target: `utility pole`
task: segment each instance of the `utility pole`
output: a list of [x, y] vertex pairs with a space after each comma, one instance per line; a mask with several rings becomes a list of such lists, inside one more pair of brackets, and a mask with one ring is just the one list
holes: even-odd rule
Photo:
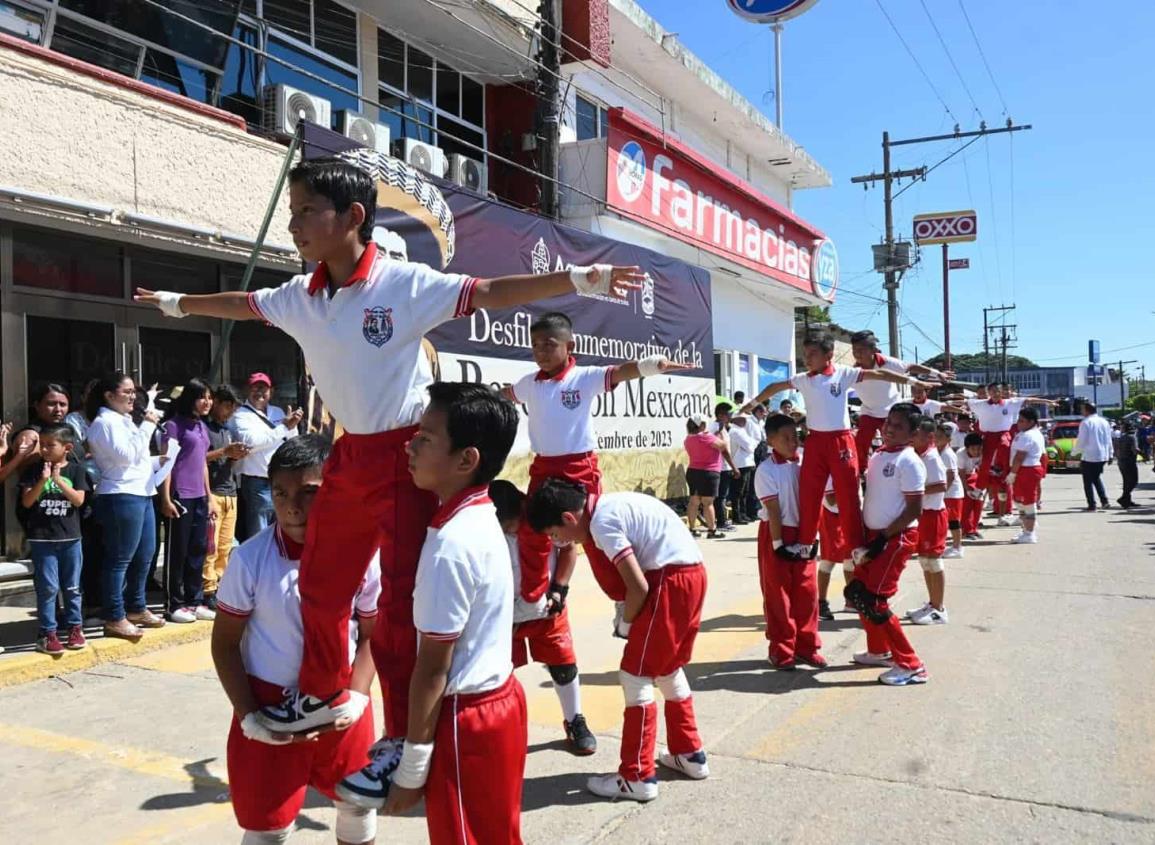
[[[1007, 381], [1007, 352], [1008, 346], [1013, 348], [1017, 343], [1017, 338], [1014, 333], [1017, 325], [1001, 323], [997, 325], [992, 324], [988, 315], [996, 311], [1002, 315], [1001, 319], [1005, 321], [1006, 313], [1015, 310], [1015, 305], [1010, 306], [989, 306], [983, 309], [984, 321], [984, 357], [986, 361], [987, 381], [991, 381], [990, 370], [991, 372], [990, 359], [992, 351], [998, 355], [1001, 346], [1001, 377], [1003, 381]], [[1008, 328], [1011, 332], [1008, 336]]]
[[988, 309], [984, 307], [983, 312], [984, 325], [983, 334], [984, 364], [984, 385], [990, 382], [990, 361], [988, 315]]
[[1139, 362], [1134, 359], [1126, 361], [1120, 360], [1118, 372], [1120, 387], [1120, 410], [1125, 412], [1126, 392], [1126, 385], [1124, 365]]
[[893, 225], [893, 181], [906, 178], [924, 179], [933, 168], [921, 167], [905, 170], [892, 171], [890, 167], [890, 153], [892, 147], [960, 139], [1027, 130], [1031, 129], [1031, 125], [1016, 125], [1008, 118], [1005, 127], [988, 128], [985, 121], [981, 122], [979, 131], [961, 132], [956, 124], [954, 133], [891, 141], [888, 130], [882, 133], [883, 162], [883, 172], [853, 177], [850, 182], [866, 187], [880, 181], [884, 184], [884, 199], [885, 230], [883, 250], [875, 252], [875, 270], [884, 273], [884, 287], [887, 292], [889, 350], [891, 357], [900, 357], [900, 343], [898, 321], [898, 301], [897, 292], [903, 273], [911, 266], [908, 251], [904, 259], [896, 252]]
[[559, 188], [558, 184], [560, 148], [560, 66], [559, 32], [560, 22], [558, 12], [559, 0], [543, 0], [540, 4], [541, 28], [541, 38], [538, 59], [540, 67], [537, 79], [537, 130], [541, 144], [540, 211], [547, 218], [557, 219], [559, 212]]

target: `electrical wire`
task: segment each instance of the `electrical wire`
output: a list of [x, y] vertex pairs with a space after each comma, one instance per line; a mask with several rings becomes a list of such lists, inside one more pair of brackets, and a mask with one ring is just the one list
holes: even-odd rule
[[1006, 102], [993, 74], [975, 30], [963, 3], [963, 0], [958, 0], [958, 4], [966, 22], [989, 78], [999, 98], [1003, 110], [1002, 112], [1003, 116], [1009, 116], [1009, 114]]
[[925, 0], [919, 0], [922, 7], [950, 64], [958, 77], [963, 88], [971, 102], [975, 112], [982, 118], [982, 113], [965, 79], [953, 57], [942, 34], [934, 20], [928, 7]]
[[1008, 133], [1010, 145], [1010, 215], [1011, 257], [1011, 277], [1012, 301], [1015, 301], [1017, 276], [1017, 246], [1015, 200], [1016, 193], [1015, 180], [1014, 133]]
[[996, 271], [1001, 299], [1003, 292], [1003, 280], [1001, 268], [1001, 250], [999, 240], [999, 229], [997, 221], [997, 212], [995, 201], [992, 170], [990, 161], [989, 136], [983, 136], [986, 157], [989, 197], [991, 206], [992, 228], [994, 238]]
[[923, 67], [880, 0], [875, 0], [876, 4], [905, 49], [946, 112], [957, 122], [958, 120]]
[[925, 173], [920, 179], [915, 179], [909, 184], [893, 195], [892, 202], [916, 184], [924, 180], [926, 176], [961, 152], [981, 138], [987, 137], [985, 136], [975, 136], [957, 148], [935, 164], [927, 169]]

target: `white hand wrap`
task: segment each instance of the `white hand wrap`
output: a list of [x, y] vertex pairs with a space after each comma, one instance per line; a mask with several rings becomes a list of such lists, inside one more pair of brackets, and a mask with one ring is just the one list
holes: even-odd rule
[[173, 318], [183, 318], [187, 316], [181, 307], [180, 302], [184, 295], [183, 294], [166, 291], [157, 291], [155, 294], [158, 300], [157, 304], [160, 310], [167, 316]]
[[779, 539], [772, 541], [772, 547], [775, 551], [783, 546], [783, 541]]
[[615, 602], [614, 629], [615, 636], [625, 639], [629, 638], [631, 623], [625, 621], [624, 617], [625, 601]]
[[368, 706], [370, 702], [369, 696], [355, 690], [349, 690], [349, 700], [343, 707], [343, 716], [347, 716], [355, 723], [360, 719]]
[[392, 782], [400, 787], [408, 789], [419, 789], [425, 786], [431, 765], [431, 760], [434, 747], [434, 743], [413, 743], [406, 740], [403, 747], [403, 753], [399, 764], [392, 777]]
[[1006, 478], [1006, 486], [1013, 486], [1015, 482], [1017, 475], [1014, 473], [1009, 473]]
[[240, 723], [241, 731], [247, 739], [273, 745], [288, 745], [292, 741], [290, 737], [282, 737], [268, 730], [258, 719], [258, 713], [254, 711], [246, 714]]
[[664, 355], [654, 354], [638, 360], [637, 363], [640, 375], [647, 378], [661, 374], [661, 365], [667, 360]]
[[594, 295], [609, 295], [611, 291], [611, 284], [613, 265], [609, 264], [597, 264], [590, 266], [573, 266], [570, 271], [571, 281], [575, 289], [579, 294]]

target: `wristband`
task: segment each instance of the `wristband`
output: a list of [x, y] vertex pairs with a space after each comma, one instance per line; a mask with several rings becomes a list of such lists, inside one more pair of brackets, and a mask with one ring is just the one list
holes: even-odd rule
[[167, 316], [173, 318], [183, 318], [188, 315], [181, 308], [180, 302], [184, 295], [183, 294], [166, 291], [157, 291], [155, 295], [158, 301], [156, 306]]
[[570, 273], [571, 282], [578, 293], [588, 295], [606, 295], [610, 293], [613, 265], [609, 264], [596, 264], [589, 266], [575, 266], [571, 268]]
[[783, 541], [779, 539], [772, 541], [772, 546], [775, 551], [783, 546]]
[[644, 377], [652, 377], [661, 374], [661, 366], [666, 360], [665, 356], [658, 354], [654, 354], [640, 359], [636, 362], [640, 375]]
[[392, 782], [400, 787], [408, 789], [419, 789], [425, 786], [431, 765], [431, 759], [434, 748], [434, 743], [413, 743], [407, 740], [404, 743], [401, 759], [392, 777]]
[[558, 593], [564, 601], [568, 597], [569, 585], [563, 585], [552, 579], [548, 588], [548, 593]]

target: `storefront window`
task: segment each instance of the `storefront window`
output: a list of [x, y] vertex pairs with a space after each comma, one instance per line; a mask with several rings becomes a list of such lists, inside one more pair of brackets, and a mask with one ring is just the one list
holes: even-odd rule
[[[260, 71], [259, 58], [252, 50], [234, 44], [230, 46], [221, 83], [219, 98], [220, 107], [242, 117], [251, 125], [258, 125], [261, 121], [261, 107], [257, 91]], [[257, 30], [245, 25], [238, 25], [234, 37], [255, 49], [260, 45]]]
[[45, 19], [45, 13], [40, 9], [33, 7], [27, 7], [20, 3], [6, 2], [0, 1], [0, 32], [23, 39], [35, 44], [39, 44], [43, 35]]
[[438, 146], [443, 149], [446, 155], [459, 154], [474, 159], [481, 160], [483, 156], [484, 144], [484, 139], [481, 133], [456, 121], [442, 117], [438, 117]]
[[142, 287], [152, 290], [168, 290], [182, 293], [195, 294], [213, 293], [219, 291], [218, 266], [214, 262], [191, 258], [185, 255], [135, 250], [129, 252], [133, 288]]
[[124, 295], [121, 248], [109, 243], [35, 229], [16, 228], [13, 239], [13, 281], [15, 285], [59, 292], [118, 298]]
[[77, 408], [84, 388], [89, 381], [114, 369], [114, 327], [111, 323], [28, 316], [26, 322], [27, 381], [30, 386], [46, 382], [59, 383], [67, 389], [72, 407]]
[[71, 18], [59, 16], [53, 32], [51, 44], [52, 49], [85, 62], [135, 78], [143, 47], [128, 41], [112, 36]]
[[212, 88], [218, 78], [217, 74], [204, 71], [183, 62], [168, 54], [150, 48], [146, 50], [140, 77], [142, 81], [200, 102], [209, 102]]

